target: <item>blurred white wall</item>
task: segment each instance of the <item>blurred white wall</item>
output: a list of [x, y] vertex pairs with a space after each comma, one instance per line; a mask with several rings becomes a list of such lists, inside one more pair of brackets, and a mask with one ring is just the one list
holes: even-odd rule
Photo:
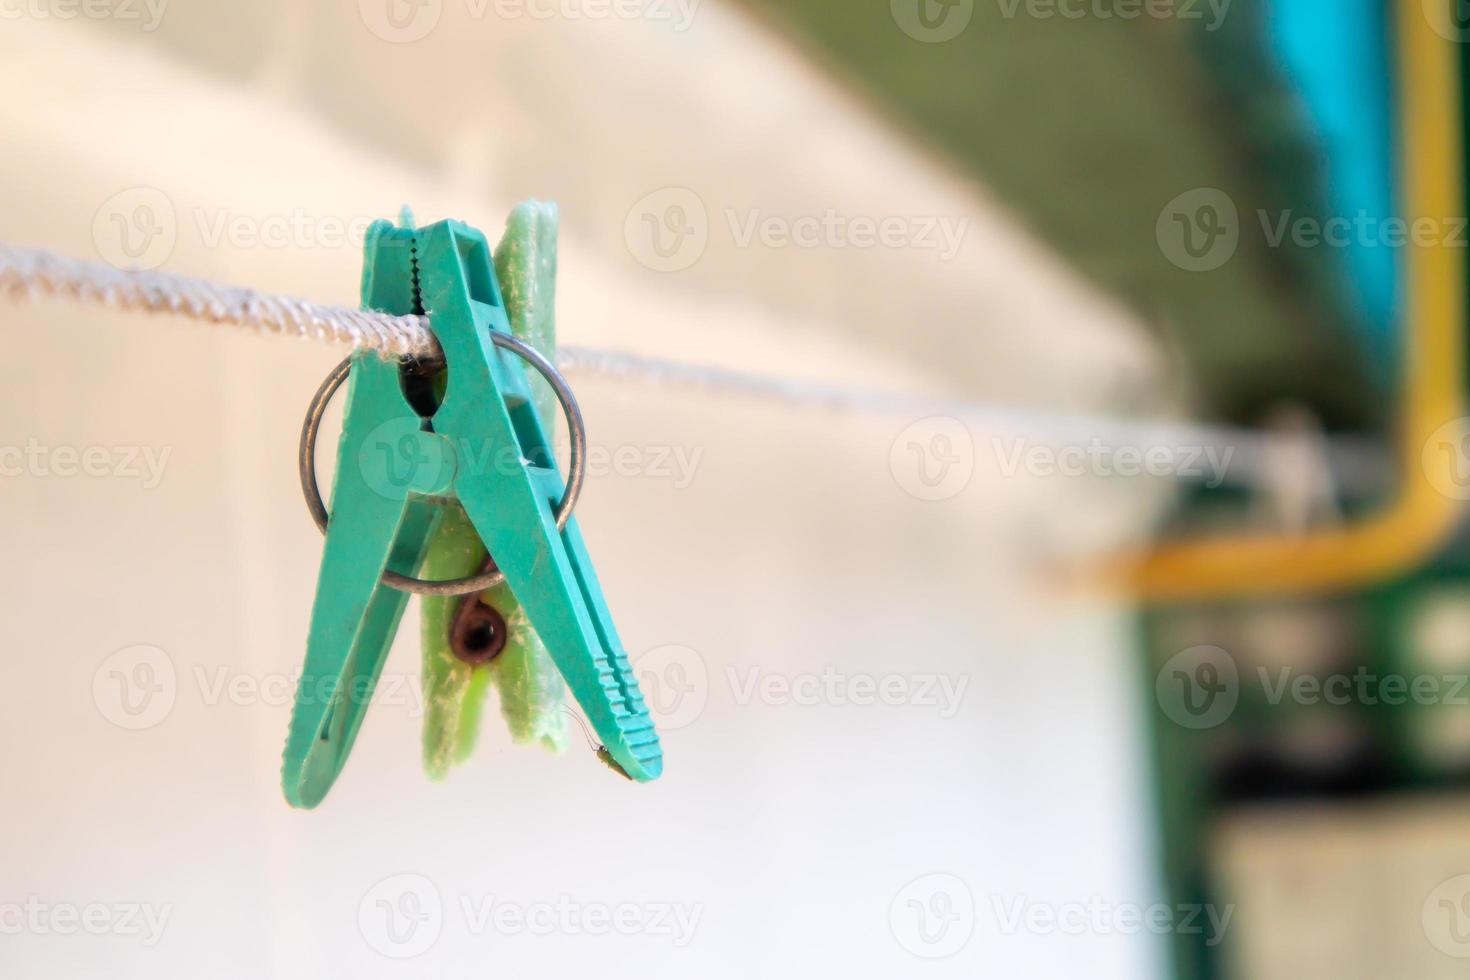
[[[975, 473], [928, 501], [906, 448], [927, 445], [943, 423], [808, 409], [574, 376], [596, 446], [637, 450], [641, 472], [595, 474], [578, 513], [624, 639], [653, 686], [687, 679], [682, 701], [662, 687], [668, 774], [654, 786], [628, 787], [579, 749], [563, 757], [511, 746], [493, 716], [476, 761], [441, 787], [419, 774], [416, 701], [406, 694], [374, 706], [345, 775], [319, 812], [290, 812], [276, 788], [292, 677], [300, 664], [320, 543], [298, 500], [293, 452], [304, 403], [342, 350], [55, 303], [0, 308], [13, 367], [0, 392], [0, 442], [39, 459], [0, 481], [7, 642], [0, 763], [11, 801], [0, 842], [0, 969], [9, 977], [247, 977], [573, 975], [641, 978], [752, 975], [1138, 977], [1157, 973], [1162, 948], [1147, 934], [1067, 936], [1011, 928], [1016, 908], [1157, 900], [1128, 611], [1041, 586], [1037, 566], [1083, 559], [1138, 537], [1165, 488], [1090, 478], [1005, 475], [986, 430], [966, 433]], [[0, 33], [6, 167], [0, 170], [0, 240], [96, 258], [136, 261], [320, 300], [355, 303], [361, 243], [339, 232], [412, 203], [421, 221], [457, 216], [496, 236], [511, 204], [530, 195], [562, 203], [561, 340], [820, 380], [1081, 411], [1155, 410], [1161, 359], [1124, 312], [1077, 280], [977, 189], [929, 161], [785, 47], [724, 6], [700, 4], [685, 31], [651, 19], [507, 18], [444, 0], [422, 39], [393, 44], [373, 0], [311, 6], [174, 3], [157, 21], [66, 19], [29, 7]], [[739, 242], [737, 226], [832, 213], [847, 219], [943, 219], [965, 229], [952, 256], [919, 245], [865, 248], [828, 236], [812, 249]], [[515, 930], [514, 914], [559, 901], [581, 912], [628, 907], [646, 919], [631, 935]], [[826, 672], [840, 686], [893, 679], [910, 703], [866, 705], [747, 694], [751, 682], [801, 683]], [[406, 960], [384, 925], [405, 889], [443, 902]], [[672, 219], [705, 213], [708, 233], [661, 257], [639, 231]], [[416, 613], [410, 612], [385, 674], [400, 692], [417, 684]], [[959, 901], [948, 934], [915, 932], [938, 887]], [[65, 476], [66, 447], [106, 449], [106, 476]], [[168, 917], [156, 944], [117, 922], [131, 905]], [[106, 907], [109, 927], [66, 933], [65, 908]], [[698, 917], [691, 933], [671, 935], [648, 922], [660, 908]], [[666, 449], [696, 463], [680, 474], [652, 462]], [[13, 929], [12, 906], [41, 918]]]

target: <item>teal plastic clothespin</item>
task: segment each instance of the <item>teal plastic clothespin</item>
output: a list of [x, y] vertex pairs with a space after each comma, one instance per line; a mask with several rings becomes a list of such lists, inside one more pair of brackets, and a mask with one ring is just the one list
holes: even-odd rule
[[616, 766], [638, 782], [658, 778], [663, 767], [660, 745], [634, 674], [613, 625], [574, 519], [558, 530], [555, 509], [563, 495], [562, 482], [533, 402], [523, 365], [491, 336], [510, 333], [489, 245], [481, 233], [453, 220], [416, 229], [375, 222], [367, 237], [362, 292], [364, 308], [395, 314], [426, 313], [444, 356], [447, 378], [441, 403], [426, 404], [432, 385], [416, 384], [409, 365], [360, 350], [351, 360], [344, 424], [306, 656], [282, 767], [284, 794], [292, 806], [312, 808], [324, 799], [346, 762], [409, 596], [382, 581], [385, 570], [414, 575], [440, 518], [443, 497], [457, 497]]

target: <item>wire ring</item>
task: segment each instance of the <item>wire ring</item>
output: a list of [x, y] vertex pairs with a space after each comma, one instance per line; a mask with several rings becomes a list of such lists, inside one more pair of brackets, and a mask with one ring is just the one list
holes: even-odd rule
[[[579, 405], [565, 377], [538, 351], [512, 335], [491, 329], [490, 336], [497, 346], [510, 350], [531, 364], [549, 383], [562, 407], [567, 422], [570, 441], [570, 474], [561, 500], [556, 507], [555, 523], [558, 531], [564, 530], [580, 496], [585, 479], [587, 435]], [[303, 423], [298, 450], [299, 475], [307, 508], [317, 528], [325, 534], [331, 515], [322, 499], [315, 471], [315, 453], [320, 424], [331, 399], [349, 375], [352, 359], [350, 355], [332, 370], [312, 398]], [[505, 582], [503, 573], [493, 568], [477, 575], [448, 580], [426, 581], [384, 569], [382, 583], [401, 591], [419, 595], [452, 596], [481, 592]]]

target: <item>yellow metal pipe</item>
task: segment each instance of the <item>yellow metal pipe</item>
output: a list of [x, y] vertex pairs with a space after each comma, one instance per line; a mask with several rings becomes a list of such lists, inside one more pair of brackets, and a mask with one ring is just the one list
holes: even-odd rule
[[[1420, 567], [1441, 547], [1458, 522], [1463, 502], [1435, 488], [1453, 485], [1452, 453], [1425, 450], [1443, 426], [1463, 416], [1466, 290], [1463, 248], [1445, 244], [1441, 233], [1433, 244], [1408, 243], [1405, 256], [1406, 338], [1402, 403], [1398, 419], [1399, 495], [1391, 506], [1354, 524], [1299, 536], [1255, 535], [1170, 542], [1110, 573], [1146, 600], [1185, 600], [1340, 590], [1382, 580]], [[1402, 200], [1407, 218], [1430, 218], [1444, 229], [1452, 217], [1465, 215], [1459, 46], [1437, 32], [1427, 19], [1421, 0], [1398, 0]]]

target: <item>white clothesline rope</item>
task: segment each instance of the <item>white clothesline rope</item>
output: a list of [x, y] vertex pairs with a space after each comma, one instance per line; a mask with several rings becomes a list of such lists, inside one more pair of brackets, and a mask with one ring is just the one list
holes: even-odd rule
[[[561, 369], [650, 384], [685, 387], [814, 407], [919, 418], [941, 414], [974, 423], [990, 433], [1023, 437], [1051, 446], [1164, 447], [1178, 453], [1190, 451], [1229, 453], [1221, 477], [1233, 484], [1251, 485], [1264, 479], [1280, 455], [1280, 438], [1259, 432], [1080, 413], [1059, 413], [968, 401], [943, 400], [863, 388], [824, 384], [606, 350], [562, 345], [557, 357]], [[269, 333], [339, 343], [392, 356], [427, 352], [437, 347], [423, 315], [398, 316], [317, 303], [155, 270], [120, 270], [108, 264], [0, 243], [0, 293], [15, 300], [63, 297], [118, 309], [172, 314]], [[1392, 470], [1380, 448], [1365, 440], [1335, 438], [1322, 447], [1336, 481], [1368, 491], [1382, 488]]]
[[105, 263], [75, 259], [44, 251], [0, 244], [0, 290], [17, 298], [65, 297], [127, 310], [170, 313], [272, 333], [336, 342], [380, 351], [389, 356], [433, 350], [434, 342], [423, 317], [390, 315], [320, 304], [153, 270], [120, 270]]

